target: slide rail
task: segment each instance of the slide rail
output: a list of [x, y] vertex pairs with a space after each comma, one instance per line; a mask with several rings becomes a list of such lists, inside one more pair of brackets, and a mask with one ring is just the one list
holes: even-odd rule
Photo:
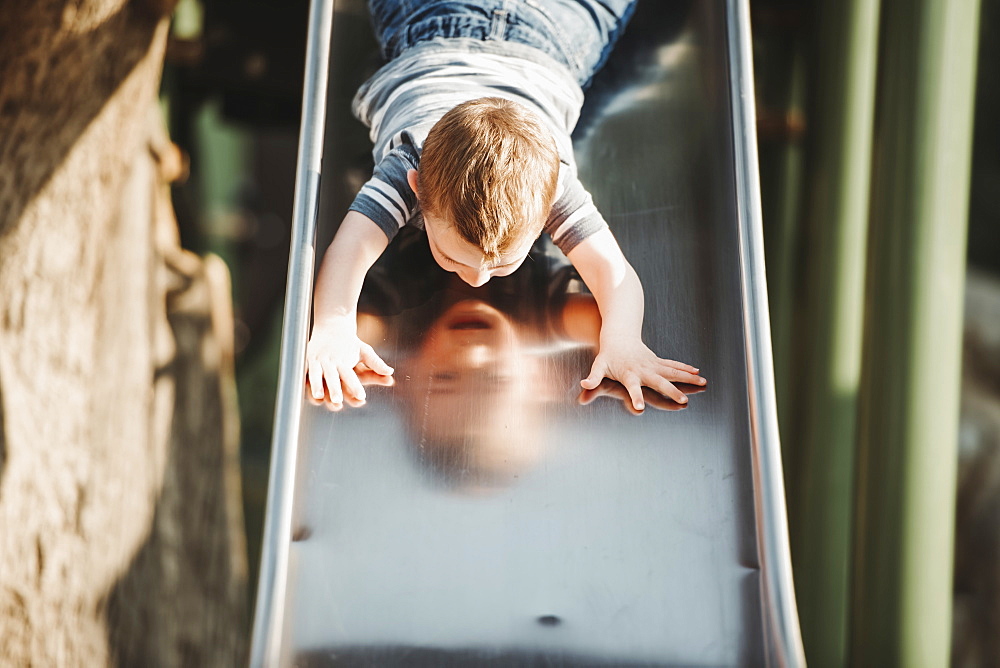
[[775, 389], [766, 278], [757, 148], [749, 9], [748, 0], [727, 0], [726, 15], [737, 205], [739, 249], [747, 372], [758, 552], [761, 563], [764, 629], [768, 657], [780, 666], [805, 666], [805, 660], [798, 620], [791, 566]]
[[296, 173], [291, 238], [282, 328], [279, 373], [262, 552], [251, 644], [250, 665], [254, 667], [281, 665], [282, 635], [292, 522], [295, 469], [305, 375], [304, 364], [316, 255], [316, 234], [325, 128], [331, 38], [335, 0], [310, 0], [302, 107]]

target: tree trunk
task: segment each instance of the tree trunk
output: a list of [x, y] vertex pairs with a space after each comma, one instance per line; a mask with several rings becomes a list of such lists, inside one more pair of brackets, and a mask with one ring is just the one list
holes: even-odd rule
[[0, 18], [0, 645], [3, 665], [76, 666], [225, 666], [242, 664], [245, 644], [245, 562], [240, 511], [228, 276], [220, 261], [200, 259], [179, 249], [168, 187], [170, 146], [158, 118], [157, 97], [170, 3], [153, 0], [4, 0]]

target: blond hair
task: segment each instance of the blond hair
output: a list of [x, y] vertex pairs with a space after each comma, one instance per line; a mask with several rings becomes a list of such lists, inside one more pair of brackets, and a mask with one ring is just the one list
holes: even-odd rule
[[465, 240], [479, 248], [489, 260], [495, 262], [527, 234], [540, 234], [556, 194], [559, 166], [558, 150], [551, 132], [524, 106], [506, 99], [491, 97], [464, 102], [446, 113], [431, 129], [423, 146], [418, 179], [419, 198], [423, 212], [448, 219]]

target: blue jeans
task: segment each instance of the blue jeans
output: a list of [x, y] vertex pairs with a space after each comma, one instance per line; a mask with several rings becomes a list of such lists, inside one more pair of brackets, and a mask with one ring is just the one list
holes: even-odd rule
[[633, 12], [635, 0], [370, 0], [369, 4], [376, 35], [385, 58], [391, 61], [412, 45], [434, 38], [465, 38], [516, 42], [536, 48], [568, 67], [582, 87], [586, 87], [593, 76], [606, 61], [616, 40]]

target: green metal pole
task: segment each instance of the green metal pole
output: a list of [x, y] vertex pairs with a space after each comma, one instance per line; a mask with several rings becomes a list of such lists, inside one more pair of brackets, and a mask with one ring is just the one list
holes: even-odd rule
[[795, 331], [801, 361], [794, 370], [798, 381], [791, 398], [794, 422], [789, 435], [797, 467], [790, 475], [790, 535], [802, 634], [810, 665], [839, 667], [845, 665], [849, 566], [852, 525], [856, 412], [862, 352], [862, 322], [872, 135], [877, 64], [879, 0], [825, 0], [818, 5], [812, 32], [815, 36], [810, 98], [803, 256], [807, 263], [799, 301], [802, 305]]
[[946, 666], [950, 655], [954, 506], [962, 311], [979, 0], [884, 0], [875, 151], [873, 170], [862, 388], [859, 413], [856, 529], [849, 656], [852, 666]]
[[[798, 251], [803, 168], [802, 125], [806, 80], [804, 38], [797, 15], [788, 19], [790, 11], [776, 3], [762, 2], [754, 5], [753, 27], [755, 38], [755, 91], [758, 108], [758, 150], [769, 306], [774, 357], [774, 370], [780, 433], [787, 434], [792, 414], [793, 344], [794, 300], [801, 264]], [[794, 459], [795, 449], [787, 446], [792, 440], [782, 438], [782, 456], [786, 482], [795, 468]]]

